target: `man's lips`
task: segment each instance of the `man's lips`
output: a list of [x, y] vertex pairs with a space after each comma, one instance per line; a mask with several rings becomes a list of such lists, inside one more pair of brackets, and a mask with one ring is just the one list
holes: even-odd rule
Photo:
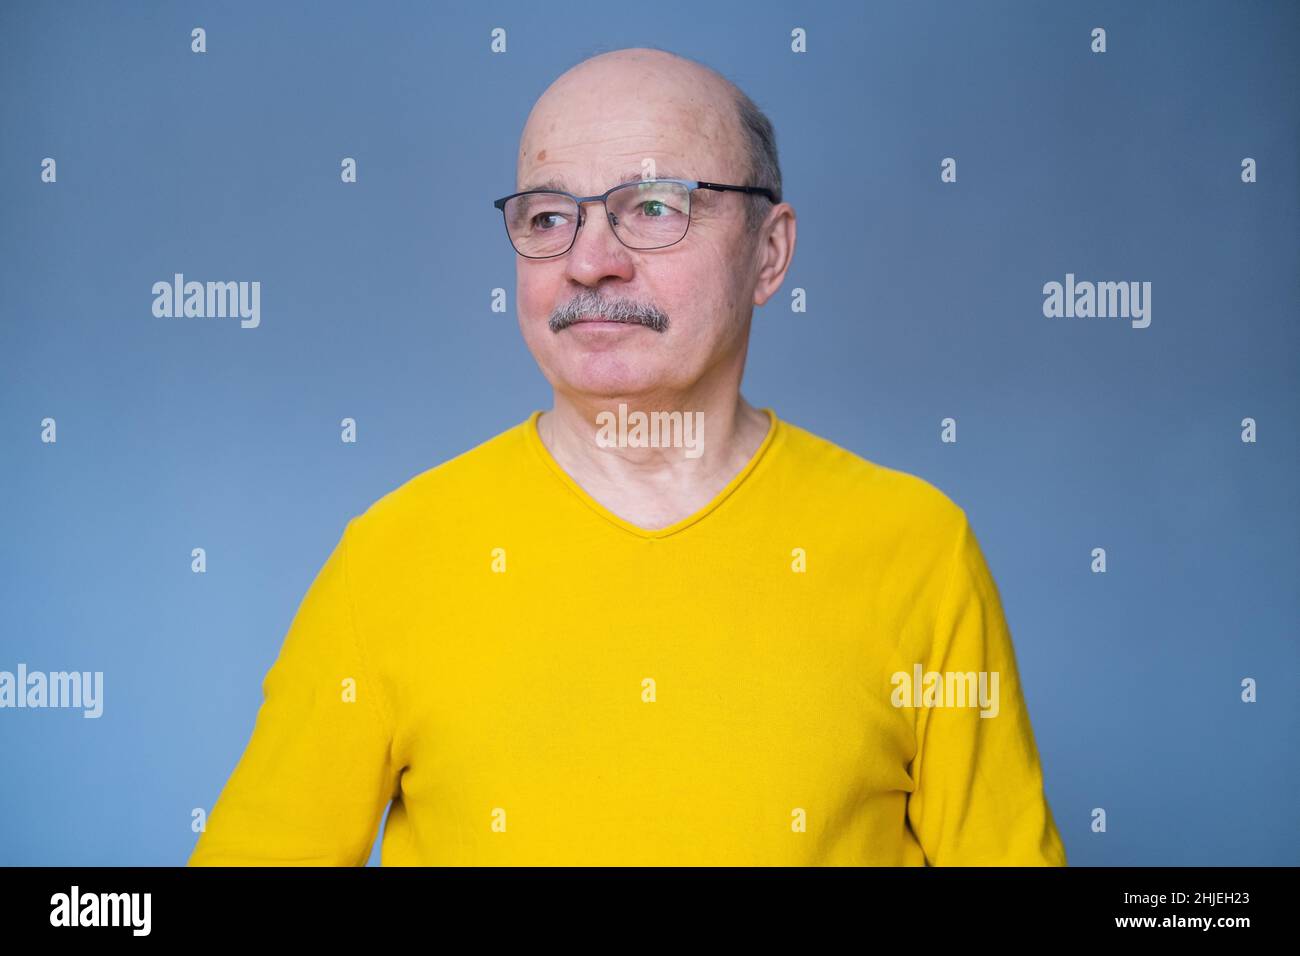
[[641, 322], [617, 322], [604, 317], [594, 316], [584, 316], [574, 321], [570, 326], [584, 325], [610, 327], [622, 327], [627, 326], [631, 327], [642, 326]]

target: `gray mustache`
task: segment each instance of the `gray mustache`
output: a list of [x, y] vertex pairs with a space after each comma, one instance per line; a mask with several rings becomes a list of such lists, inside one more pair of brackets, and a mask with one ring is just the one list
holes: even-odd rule
[[630, 324], [639, 324], [658, 332], [663, 332], [669, 327], [669, 319], [666, 313], [653, 306], [647, 306], [625, 300], [604, 301], [580, 296], [564, 306], [554, 311], [547, 324], [552, 332], [558, 332], [574, 324], [584, 316], [597, 316], [611, 322]]

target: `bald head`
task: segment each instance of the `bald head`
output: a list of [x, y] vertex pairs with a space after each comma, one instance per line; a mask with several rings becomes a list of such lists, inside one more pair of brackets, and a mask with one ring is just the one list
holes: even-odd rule
[[[583, 195], [598, 194], [616, 183], [608, 180], [612, 168], [618, 181], [649, 175], [763, 186], [780, 195], [782, 185], [772, 124], [743, 91], [716, 71], [700, 63], [666, 51], [649, 48], [628, 48], [595, 55], [573, 66], [554, 81], [533, 106], [521, 136], [516, 170], [521, 190], [562, 180], [567, 191]], [[755, 230], [771, 205], [761, 195], [743, 197], [747, 231]]]

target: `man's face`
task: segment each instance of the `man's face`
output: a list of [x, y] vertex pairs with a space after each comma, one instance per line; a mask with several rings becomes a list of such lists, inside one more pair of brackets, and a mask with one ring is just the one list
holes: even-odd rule
[[[686, 391], [719, 366], [743, 363], [754, 289], [754, 245], [744, 226], [744, 193], [697, 190], [691, 193], [690, 224], [684, 239], [666, 248], [638, 251], [621, 244], [598, 202], [583, 205], [584, 220], [572, 248], [561, 257], [535, 260], [517, 256], [518, 310], [523, 339], [555, 390], [599, 399]], [[534, 108], [521, 143], [517, 189], [540, 188], [547, 183], [578, 196], [597, 195], [619, 183], [641, 179], [647, 168], [655, 178], [698, 179], [742, 185], [746, 174], [734, 118], [725, 113], [726, 104], [691, 86], [690, 76], [646, 76], [610, 65], [559, 80]], [[614, 302], [651, 320], [649, 325], [638, 322], [578, 322], [553, 332], [550, 321], [557, 310], [572, 306], [597, 315]], [[652, 326], [665, 316], [668, 324], [661, 332]]]

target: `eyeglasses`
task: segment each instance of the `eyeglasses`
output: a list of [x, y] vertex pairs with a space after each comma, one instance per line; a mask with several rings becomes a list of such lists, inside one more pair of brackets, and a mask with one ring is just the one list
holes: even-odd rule
[[516, 252], [523, 257], [539, 259], [561, 256], [569, 251], [585, 218], [582, 207], [587, 202], [601, 202], [615, 235], [624, 246], [636, 250], [650, 250], [673, 245], [685, 237], [690, 221], [691, 194], [697, 189], [740, 192], [764, 195], [775, 204], [781, 200], [773, 191], [763, 187], [730, 185], [682, 179], [647, 179], [621, 184], [597, 196], [578, 197], [566, 192], [553, 190], [528, 190], [495, 200], [493, 205], [502, 210], [509, 239]]

